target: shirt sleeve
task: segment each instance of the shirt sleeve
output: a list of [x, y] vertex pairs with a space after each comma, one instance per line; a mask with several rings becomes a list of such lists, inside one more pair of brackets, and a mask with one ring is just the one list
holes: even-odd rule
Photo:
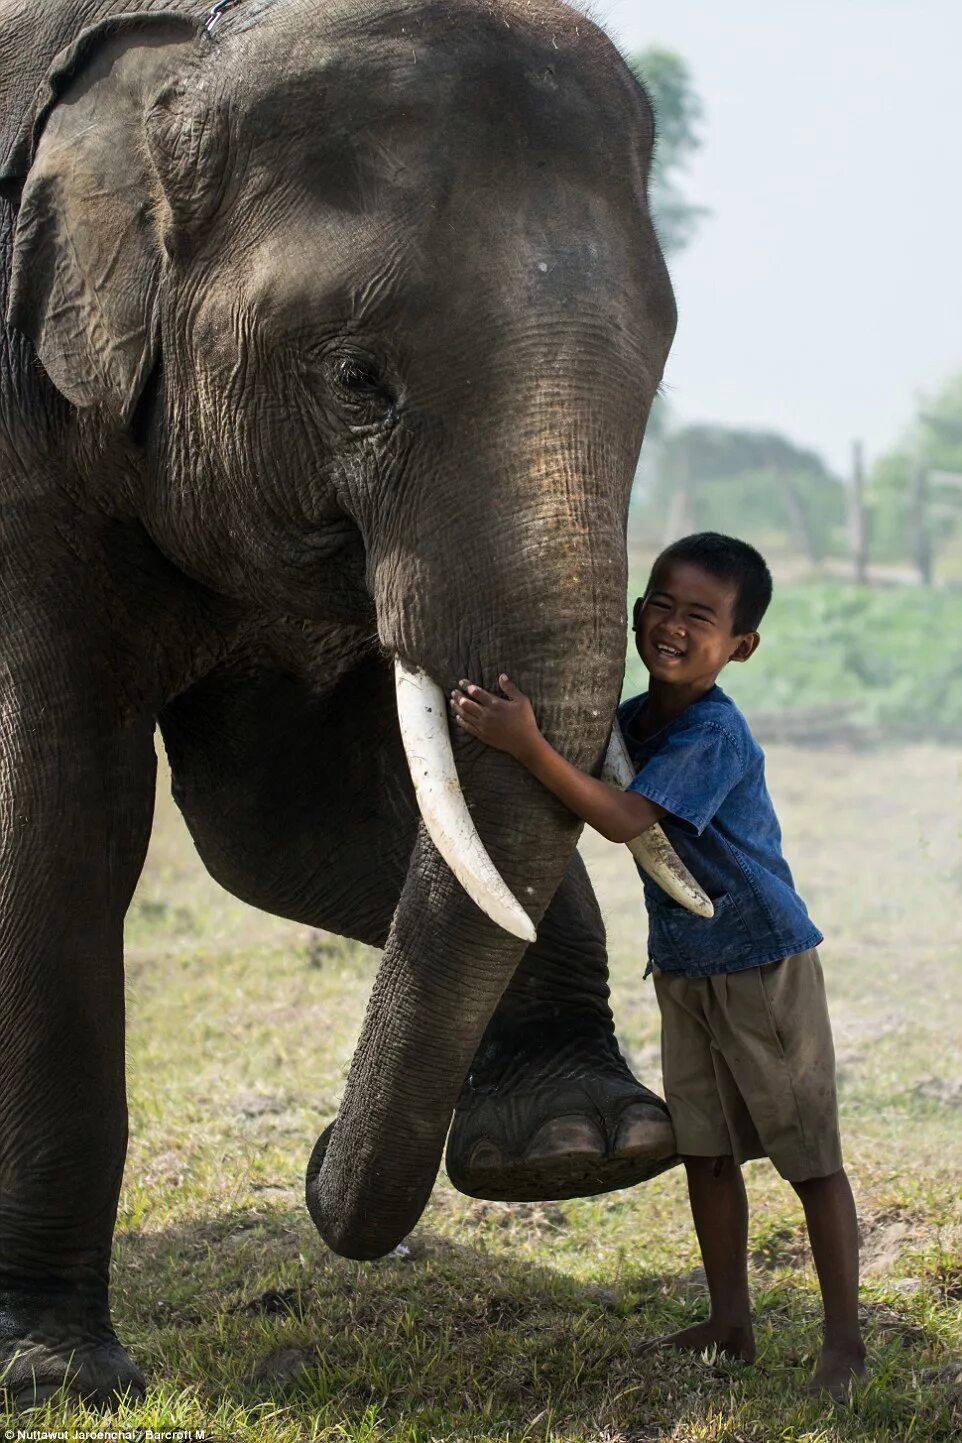
[[728, 795], [745, 774], [747, 767], [735, 742], [722, 728], [712, 725], [674, 733], [656, 754], [644, 764], [626, 790], [638, 794], [663, 807], [687, 830], [700, 836]]

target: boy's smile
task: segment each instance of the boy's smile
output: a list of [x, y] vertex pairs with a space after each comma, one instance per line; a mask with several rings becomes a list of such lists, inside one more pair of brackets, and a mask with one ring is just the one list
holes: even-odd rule
[[723, 667], [731, 660], [746, 661], [759, 643], [755, 632], [738, 635], [733, 628], [738, 595], [737, 584], [717, 578], [692, 562], [667, 560], [652, 575], [646, 596], [636, 601], [633, 622], [639, 655], [650, 675], [654, 692], [664, 687], [680, 687], [691, 701], [711, 688]]

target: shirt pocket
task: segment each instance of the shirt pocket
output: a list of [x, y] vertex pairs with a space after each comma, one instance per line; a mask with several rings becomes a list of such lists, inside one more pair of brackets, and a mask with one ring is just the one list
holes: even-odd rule
[[[668, 958], [677, 965], [695, 969], [750, 960], [756, 946], [734, 898], [728, 892], [713, 898], [714, 916], [710, 919], [702, 918], [681, 907], [659, 907], [652, 917], [652, 943], [664, 945]], [[657, 953], [653, 953], [654, 961], [658, 962]]]

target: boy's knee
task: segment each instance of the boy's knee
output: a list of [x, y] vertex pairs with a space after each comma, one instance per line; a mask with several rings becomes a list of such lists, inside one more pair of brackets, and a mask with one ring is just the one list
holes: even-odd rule
[[840, 1168], [832, 1173], [800, 1180], [792, 1180], [791, 1185], [799, 1197], [803, 1199], [808, 1196], [831, 1192], [847, 1185], [847, 1179], [844, 1168]]

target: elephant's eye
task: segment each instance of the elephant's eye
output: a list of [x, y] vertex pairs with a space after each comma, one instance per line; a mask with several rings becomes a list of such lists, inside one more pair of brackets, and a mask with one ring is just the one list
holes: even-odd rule
[[384, 393], [382, 379], [373, 363], [357, 358], [343, 358], [336, 364], [335, 375], [338, 385], [346, 392], [355, 397], [380, 395]]
[[381, 368], [375, 359], [361, 352], [342, 353], [333, 360], [330, 373], [335, 394], [339, 401], [341, 410], [352, 429], [360, 428], [365, 430], [393, 425], [397, 415], [397, 400]]

